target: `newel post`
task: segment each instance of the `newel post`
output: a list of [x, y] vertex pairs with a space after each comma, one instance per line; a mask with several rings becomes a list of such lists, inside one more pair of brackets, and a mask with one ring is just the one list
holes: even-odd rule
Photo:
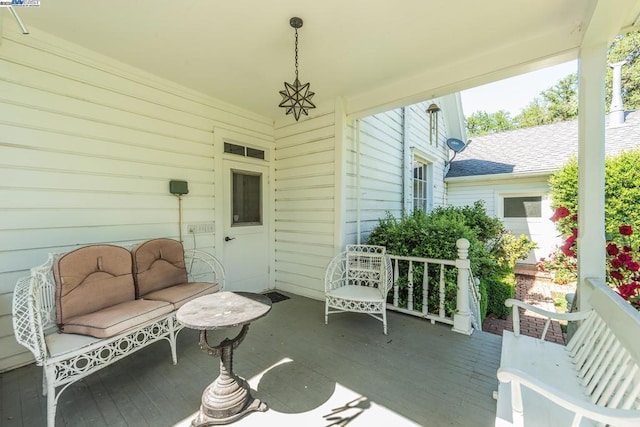
[[456, 241], [456, 245], [458, 249], [458, 257], [455, 261], [455, 265], [457, 269], [457, 301], [456, 312], [454, 315], [454, 320], [453, 331], [467, 335], [471, 335], [473, 331], [471, 321], [469, 290], [470, 261], [468, 258], [468, 251], [470, 244], [467, 239], [461, 238]]

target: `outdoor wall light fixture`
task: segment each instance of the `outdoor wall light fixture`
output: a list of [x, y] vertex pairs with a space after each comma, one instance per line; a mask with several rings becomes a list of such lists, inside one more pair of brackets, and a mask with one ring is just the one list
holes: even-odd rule
[[426, 111], [429, 115], [429, 127], [430, 143], [433, 144], [434, 137], [435, 135], [436, 146], [438, 146], [438, 113], [442, 110], [434, 103], [429, 105]]
[[310, 99], [314, 96], [314, 92], [310, 91], [310, 83], [301, 84], [298, 77], [298, 29], [303, 26], [303, 20], [297, 16], [290, 19], [290, 24], [295, 30], [295, 80], [292, 84], [284, 82], [285, 89], [279, 92], [282, 97], [279, 107], [286, 108], [286, 115], [293, 113], [296, 121], [298, 121], [301, 114], [308, 115], [308, 110], [316, 107]]

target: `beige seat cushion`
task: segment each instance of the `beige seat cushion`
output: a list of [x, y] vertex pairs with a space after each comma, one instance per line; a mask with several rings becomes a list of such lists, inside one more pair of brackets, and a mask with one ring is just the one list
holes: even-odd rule
[[167, 302], [143, 300], [132, 300], [112, 306], [91, 313], [69, 318], [62, 328], [63, 332], [87, 335], [99, 338], [106, 338], [117, 335], [126, 330], [137, 326], [167, 314], [173, 311], [173, 306]]
[[177, 309], [187, 302], [201, 296], [214, 293], [220, 290], [220, 284], [201, 282], [191, 282], [176, 285], [146, 294], [143, 299], [163, 301], [173, 304], [174, 309]]
[[135, 287], [132, 272], [132, 261], [131, 254], [124, 248], [111, 245], [93, 245], [80, 248], [66, 254], [60, 258], [54, 263], [53, 272], [56, 285], [56, 320], [61, 329], [70, 318], [74, 318], [135, 299]]
[[184, 258], [184, 250], [181, 243], [171, 239], [161, 238], [147, 241], [135, 247], [132, 251], [135, 278], [135, 282], [137, 289], [137, 297], [145, 297], [148, 293], [160, 290], [174, 285], [187, 283], [187, 273]]

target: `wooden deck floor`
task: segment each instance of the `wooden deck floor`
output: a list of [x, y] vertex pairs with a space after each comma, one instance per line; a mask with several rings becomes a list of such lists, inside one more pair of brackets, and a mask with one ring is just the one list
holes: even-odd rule
[[[496, 371], [499, 363], [501, 336], [478, 332], [469, 337], [451, 332], [450, 328], [393, 312], [389, 313], [389, 335], [383, 335], [381, 323], [367, 316], [349, 313], [332, 315], [328, 326], [323, 323], [323, 302], [292, 295], [290, 299], [275, 304], [268, 316], [252, 324], [247, 337], [235, 353], [234, 370], [250, 382], [255, 396], [267, 402], [270, 408], [267, 412], [250, 414], [233, 424], [239, 426], [459, 426], [480, 427], [494, 425], [495, 407], [492, 392], [497, 389]], [[163, 342], [155, 344], [73, 385], [63, 393], [59, 401], [56, 422], [57, 426], [187, 426], [198, 408], [202, 391], [218, 373], [218, 361], [199, 351], [196, 332], [185, 329], [181, 334], [178, 346], [178, 366], [172, 366], [168, 343]], [[41, 368], [33, 365], [0, 374], [0, 422], [2, 426], [45, 426], [45, 398], [41, 396]]]

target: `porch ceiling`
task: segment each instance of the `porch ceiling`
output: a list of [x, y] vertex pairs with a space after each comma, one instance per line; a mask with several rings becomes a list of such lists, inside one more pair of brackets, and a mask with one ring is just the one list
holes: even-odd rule
[[[231, 1], [192, 0], [188, 2], [148, 0], [67, 0], [63, 1], [43, 1], [40, 8], [18, 8], [19, 15], [36, 38], [41, 30], [219, 99], [273, 119], [283, 117], [279, 93], [285, 80], [291, 82], [294, 74], [293, 49], [294, 34], [288, 22], [291, 16], [304, 18], [304, 26], [300, 31], [300, 76], [302, 82], [311, 82], [318, 108], [331, 108], [336, 97], [345, 96], [348, 112], [355, 113], [379, 106], [393, 106], [441, 95], [573, 58], [594, 15], [602, 8], [603, 0], [515, 1], [511, 0], [475, 1], [407, 0], [402, 2], [325, 0]], [[613, 18], [614, 24], [632, 25], [640, 9], [640, 1], [612, 1], [624, 10], [612, 14], [628, 18]], [[16, 24], [7, 20], [6, 26]]]

